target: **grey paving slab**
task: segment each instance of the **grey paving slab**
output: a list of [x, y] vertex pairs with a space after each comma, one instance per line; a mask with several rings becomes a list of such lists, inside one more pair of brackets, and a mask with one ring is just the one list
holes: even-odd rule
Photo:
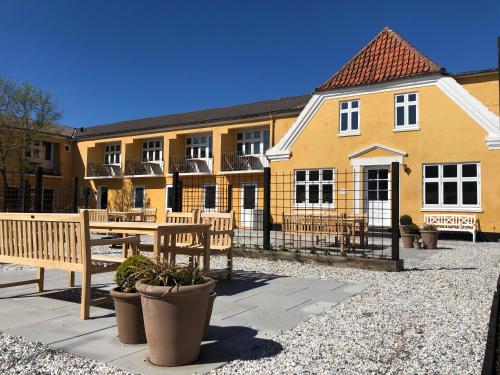
[[230, 300], [226, 301], [221, 297], [217, 297], [213, 309], [212, 316], [216, 317], [220, 317], [221, 319], [229, 317], [252, 309], [258, 306], [250, 303], [236, 303]]
[[259, 306], [266, 306], [267, 310], [273, 312], [280, 311], [286, 311], [292, 309], [292, 308], [305, 303], [311, 300], [311, 297], [304, 296], [296, 293], [291, 295], [276, 294], [272, 293], [263, 292], [252, 296], [246, 297], [243, 299], [237, 301], [247, 304]]
[[68, 312], [40, 309], [24, 305], [20, 308], [4, 310], [0, 304], [0, 330], [8, 332], [13, 328], [22, 326], [33, 323], [39, 323], [39, 330], [45, 330], [44, 323], [48, 320], [69, 315]]

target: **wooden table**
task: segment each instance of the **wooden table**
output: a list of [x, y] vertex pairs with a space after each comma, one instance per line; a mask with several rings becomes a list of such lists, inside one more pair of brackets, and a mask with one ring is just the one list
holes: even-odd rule
[[[154, 259], [160, 259], [160, 252], [162, 247], [161, 238], [167, 239], [170, 234], [173, 239], [177, 236], [171, 234], [187, 233], [201, 234], [203, 249], [203, 270], [208, 273], [210, 268], [210, 249], [209, 234], [210, 224], [172, 224], [145, 222], [90, 222], [90, 233], [112, 233], [128, 235], [136, 234], [137, 235], [151, 235], [153, 238], [153, 255]], [[173, 246], [164, 246], [167, 248]]]
[[139, 212], [119, 211], [110, 211], [109, 213], [108, 211], [108, 216], [110, 219], [114, 219], [118, 221], [134, 221], [138, 217], [140, 222], [141, 221], [143, 220], [144, 212]]

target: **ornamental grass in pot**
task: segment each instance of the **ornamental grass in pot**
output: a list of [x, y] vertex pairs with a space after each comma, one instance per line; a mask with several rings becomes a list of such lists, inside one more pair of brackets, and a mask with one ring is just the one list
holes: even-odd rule
[[215, 281], [205, 276], [199, 268], [188, 266], [179, 266], [166, 262], [157, 262], [138, 269], [137, 276], [139, 280], [136, 287], [141, 296], [145, 327], [148, 346], [149, 359], [154, 364], [162, 366], [180, 366], [194, 362], [199, 356], [202, 338], [204, 333], [209, 303], [209, 297], [214, 289]]
[[403, 244], [404, 248], [412, 248], [414, 247], [414, 243], [418, 238], [419, 229], [417, 225], [413, 224], [408, 224], [403, 226], [403, 230], [401, 234], [401, 236], [403, 240]]
[[439, 233], [436, 227], [436, 226], [428, 224], [424, 224], [421, 230], [420, 231], [420, 235], [425, 249], [436, 249], [438, 240]]
[[135, 285], [137, 281], [137, 272], [139, 268], [150, 264], [152, 262], [147, 258], [140, 255], [136, 255], [128, 258], [118, 267], [115, 277], [115, 281], [118, 286], [109, 292], [114, 302], [117, 321], [118, 332], [118, 336], [121, 342], [128, 344], [138, 344], [145, 343], [146, 339], [140, 295], [136, 290]]

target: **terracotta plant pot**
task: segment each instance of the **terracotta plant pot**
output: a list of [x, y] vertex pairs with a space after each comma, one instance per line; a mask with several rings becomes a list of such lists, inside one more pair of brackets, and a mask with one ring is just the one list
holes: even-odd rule
[[414, 234], [408, 234], [403, 232], [401, 235], [403, 240], [403, 244], [404, 248], [414, 248], [414, 244], [415, 236]]
[[211, 318], [214, 302], [217, 295], [215, 291], [212, 291], [212, 292], [209, 297], [209, 302], [206, 316], [205, 325], [203, 336], [203, 338], [204, 340], [207, 336]]
[[148, 346], [149, 359], [154, 364], [162, 366], [180, 366], [194, 362], [199, 357], [201, 342], [205, 327], [210, 295], [214, 288], [215, 282], [211, 280], [203, 284], [190, 286], [172, 287], [154, 286], [138, 283], [136, 287], [141, 296], [145, 327]]
[[437, 231], [429, 231], [421, 230], [420, 233], [422, 241], [424, 245], [424, 248], [429, 249], [436, 249], [438, 240], [439, 232]]
[[139, 293], [125, 293], [118, 290], [118, 288], [114, 288], [109, 292], [114, 301], [118, 330], [118, 336], [121, 342], [128, 344], [139, 344], [146, 343], [146, 339], [140, 295]]

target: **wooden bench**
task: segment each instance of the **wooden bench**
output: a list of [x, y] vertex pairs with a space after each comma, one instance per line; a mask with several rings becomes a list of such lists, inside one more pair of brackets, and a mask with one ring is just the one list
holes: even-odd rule
[[[108, 222], [109, 220], [109, 213], [107, 209], [86, 209], [89, 213], [89, 221], [92, 222]], [[80, 212], [83, 211], [81, 208]]]
[[38, 267], [37, 277], [33, 279], [0, 284], [0, 288], [10, 287], [29, 284], [37, 284], [38, 293], [44, 291], [44, 272], [45, 268], [69, 271], [69, 285], [74, 286], [74, 272], [82, 272], [81, 302], [80, 319], [89, 319], [90, 305], [96, 305], [108, 301], [108, 297], [103, 298], [91, 299], [91, 275], [101, 273], [115, 271], [121, 260], [114, 260], [92, 259], [91, 254], [91, 244], [89, 228], [89, 212], [84, 210], [78, 214], [39, 214], [17, 213], [0, 213], [0, 262]]
[[424, 214], [424, 224], [433, 225], [439, 230], [446, 231], [458, 231], [467, 232], [471, 233], [473, 238], [473, 242], [476, 242], [477, 220], [476, 215], [456, 214]]

